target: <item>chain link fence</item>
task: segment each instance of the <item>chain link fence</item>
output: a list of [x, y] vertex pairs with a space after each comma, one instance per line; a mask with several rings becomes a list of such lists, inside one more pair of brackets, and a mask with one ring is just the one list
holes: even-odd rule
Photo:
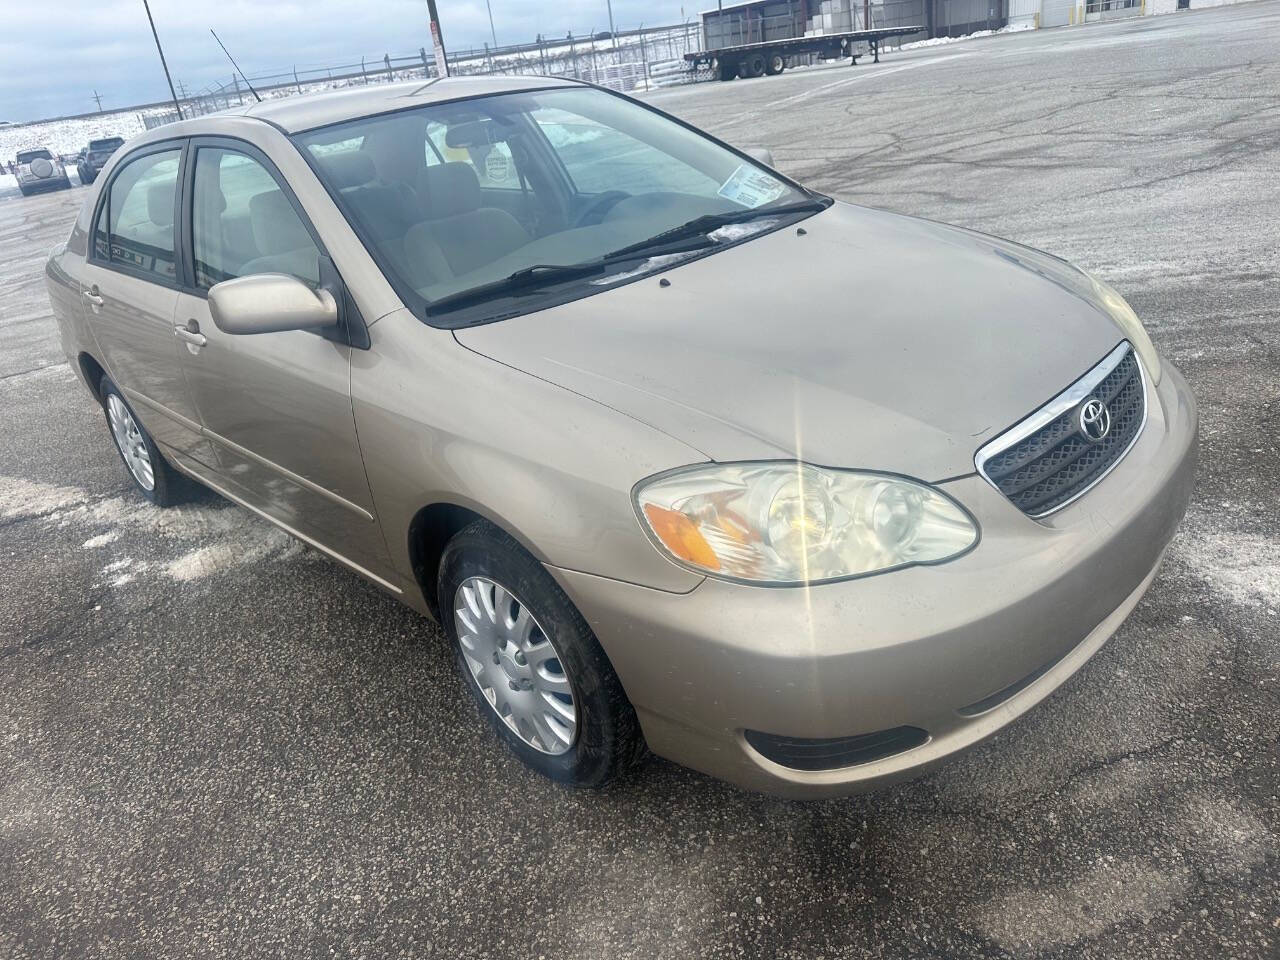
[[[626, 92], [649, 87], [650, 65], [662, 64], [661, 73], [674, 63], [683, 64], [683, 54], [701, 49], [701, 33], [697, 23], [686, 23], [580, 37], [538, 38], [532, 43], [493, 48], [485, 47], [451, 51], [448, 56], [450, 75], [534, 75], [571, 77]], [[434, 55], [421, 47], [417, 54], [319, 67], [293, 68], [286, 72], [251, 76], [248, 81], [264, 99], [360, 85], [436, 77]], [[201, 115], [252, 102], [253, 94], [237, 75], [180, 101], [184, 117]], [[178, 120], [176, 111], [142, 117], [148, 129]]]

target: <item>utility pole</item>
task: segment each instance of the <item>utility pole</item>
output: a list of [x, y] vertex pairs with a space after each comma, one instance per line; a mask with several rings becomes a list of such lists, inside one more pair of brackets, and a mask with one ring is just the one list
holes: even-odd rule
[[95, 89], [92, 98], [97, 104], [98, 112], [102, 113], [101, 97]]
[[446, 77], [450, 76], [447, 61], [447, 56], [439, 23], [435, 0], [427, 0], [432, 39], [438, 77]]
[[[167, 65], [149, 6], [148, 0], [143, 0], [144, 6], [162, 64], [162, 65], [179, 120], [183, 119], [183, 114]], [[428, 0], [433, 4], [435, 0]]]
[[496, 34], [490, 0], [486, 0], [486, 6], [490, 22], [492, 39], [494, 48], [497, 48]]
[[613, 48], [616, 50], [618, 46], [612, 11], [611, 0], [606, 0], [610, 26], [610, 34]]

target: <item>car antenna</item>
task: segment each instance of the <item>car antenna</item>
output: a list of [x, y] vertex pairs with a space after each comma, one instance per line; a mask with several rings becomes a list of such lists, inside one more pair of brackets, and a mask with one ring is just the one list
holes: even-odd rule
[[238, 65], [218, 36], [214, 30], [210, 27], [210, 31], [215, 40], [231, 62], [236, 71], [244, 81], [257, 102], [262, 102], [262, 99]]

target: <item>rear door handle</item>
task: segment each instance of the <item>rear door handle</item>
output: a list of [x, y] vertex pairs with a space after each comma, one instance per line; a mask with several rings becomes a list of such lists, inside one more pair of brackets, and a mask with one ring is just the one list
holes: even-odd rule
[[175, 335], [190, 346], [198, 348], [206, 345], [207, 339], [203, 334], [199, 333], [199, 326], [197, 321], [193, 319], [185, 325], [181, 325], [175, 326], [174, 331]]

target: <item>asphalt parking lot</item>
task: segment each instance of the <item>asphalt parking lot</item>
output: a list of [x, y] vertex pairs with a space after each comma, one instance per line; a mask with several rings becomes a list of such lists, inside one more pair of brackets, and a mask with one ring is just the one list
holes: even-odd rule
[[1268, 2], [1128, 22], [995, 37], [887, 55], [881, 64], [800, 69], [780, 77], [657, 91], [653, 102], [740, 145], [769, 145], [780, 169], [840, 198], [962, 224], [1050, 250], [1098, 273], [1127, 295], [1162, 350], [1188, 376], [1202, 407], [1201, 467], [1191, 511], [1152, 590], [1112, 641], [1052, 698], [1003, 733], [926, 778], [870, 795], [806, 805], [753, 796], [658, 760], [603, 793], [574, 793], [536, 778], [503, 752], [466, 699], [439, 631], [350, 574], [210, 493], [175, 511], [154, 511], [132, 492], [97, 409], [62, 361], [40, 271], [48, 248], [64, 237], [85, 190], [0, 201], [0, 957], [270, 956], [554, 958], [829, 957], [1280, 957], [1280, 942], [1280, 79], [1280, 3]]

